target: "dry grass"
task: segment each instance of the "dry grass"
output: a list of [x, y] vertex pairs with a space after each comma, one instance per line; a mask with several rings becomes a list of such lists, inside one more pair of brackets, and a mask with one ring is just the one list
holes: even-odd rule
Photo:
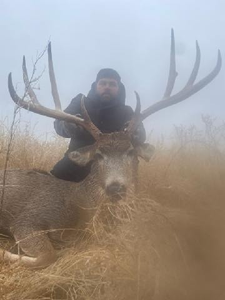
[[[32, 128], [28, 125], [24, 126], [24, 123], [21, 130], [21, 125], [19, 121], [15, 125], [13, 133], [13, 137], [8, 168], [12, 168], [29, 169], [36, 168], [42, 170], [50, 170], [53, 165], [62, 157], [66, 149], [67, 149], [68, 139], [63, 139], [56, 135], [49, 139], [48, 137], [44, 138], [43, 137], [39, 138], [34, 135], [35, 128], [36, 127]], [[10, 127], [5, 125], [6, 122], [0, 121], [0, 168], [3, 169], [6, 156], [7, 148], [9, 143], [10, 137]]]
[[[215, 126], [210, 118], [204, 117], [205, 131], [201, 132], [193, 128], [176, 128], [171, 146], [158, 144], [156, 154], [149, 164], [144, 163], [140, 164], [140, 189], [138, 196], [130, 195], [129, 200], [117, 207], [106, 204], [100, 208], [89, 231], [72, 246], [61, 249], [58, 262], [43, 271], [30, 271], [15, 265], [0, 264], [0, 299], [8, 300], [17, 299], [56, 299], [143, 300], [179, 300], [188, 299], [221, 300], [225, 299], [224, 277], [225, 273], [225, 240], [223, 236], [225, 229], [225, 157], [224, 148], [225, 126]], [[63, 140], [57, 139], [50, 142], [39, 142], [28, 129], [24, 134], [18, 131], [15, 137], [8, 167], [25, 168], [38, 168], [49, 170], [62, 154], [66, 146]], [[7, 130], [0, 129], [0, 163], [2, 168], [8, 135]], [[11, 246], [8, 240], [2, 239], [1, 243], [6, 249]]]

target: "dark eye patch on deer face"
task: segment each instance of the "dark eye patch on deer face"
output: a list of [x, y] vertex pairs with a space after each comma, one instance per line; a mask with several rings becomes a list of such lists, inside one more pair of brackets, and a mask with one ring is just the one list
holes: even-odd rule
[[104, 156], [100, 151], [96, 151], [96, 152], [93, 157], [93, 160], [97, 161], [101, 161], [104, 160]]
[[131, 158], [137, 157], [137, 153], [135, 149], [136, 148], [130, 148], [126, 153], [127, 156]]

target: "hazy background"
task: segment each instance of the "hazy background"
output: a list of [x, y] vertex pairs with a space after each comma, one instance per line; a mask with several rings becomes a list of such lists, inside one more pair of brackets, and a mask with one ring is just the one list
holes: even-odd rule
[[[13, 71], [13, 80], [22, 95], [23, 89], [21, 64], [22, 60], [22, 55], [26, 55], [28, 68], [31, 72], [32, 64], [37, 54], [45, 48], [49, 38], [52, 42], [54, 63], [57, 80], [63, 108], [67, 106], [73, 97], [80, 93], [87, 94], [91, 84], [95, 79], [97, 73], [101, 68], [110, 67], [116, 69], [121, 76], [127, 92], [127, 104], [135, 107], [134, 89], [140, 93], [143, 109], [160, 99], [164, 92], [168, 74], [171, 26], [175, 31], [177, 56], [177, 70], [179, 74], [175, 90], [181, 88], [189, 76], [195, 57], [195, 39], [199, 41], [202, 54], [201, 68], [198, 79], [210, 72], [216, 63], [217, 49], [221, 49], [223, 59], [225, 52], [225, 1], [185, 0], [181, 1], [169, 0], [120, 1], [86, 0], [65, 1], [41, 0], [37, 1], [19, 0], [10, 1], [0, 0], [0, 36], [1, 40], [0, 59], [0, 118], [11, 120], [14, 105], [8, 94], [7, 83], [8, 72]], [[201, 114], [209, 114], [220, 122], [225, 119], [225, 72], [223, 67], [221, 73], [211, 84], [194, 96], [182, 103], [159, 112], [145, 121], [145, 126], [149, 132], [153, 128], [156, 135], [169, 134], [174, 125], [185, 124], [196, 124], [200, 126]], [[24, 111], [21, 115], [21, 120], [31, 123], [36, 129], [37, 134], [41, 136], [53, 131], [53, 120]], [[53, 108], [47, 69], [39, 82], [41, 90], [37, 93], [41, 103]], [[37, 75], [41, 73], [44, 67], [47, 67], [47, 55], [45, 55], [38, 65]]]

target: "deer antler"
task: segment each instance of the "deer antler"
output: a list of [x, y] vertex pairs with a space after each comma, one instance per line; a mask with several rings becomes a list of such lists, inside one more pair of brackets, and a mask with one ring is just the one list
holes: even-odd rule
[[[217, 76], [220, 71], [222, 64], [222, 60], [220, 51], [218, 49], [218, 53], [217, 62], [215, 68], [206, 76], [202, 79], [196, 83], [194, 83], [198, 74], [200, 64], [200, 60], [201, 56], [199, 46], [197, 41], [196, 44], [196, 58], [194, 66], [190, 76], [186, 84], [182, 90], [175, 94], [171, 96], [177, 75], [176, 67], [175, 52], [175, 45], [174, 32], [172, 28], [171, 33], [171, 44], [170, 63], [170, 67], [168, 80], [166, 89], [163, 97], [161, 101], [155, 103], [146, 109], [137, 116], [135, 113], [133, 118], [130, 122], [127, 131], [131, 134], [137, 127], [139, 123], [152, 114], [162, 109], [178, 103], [188, 98], [202, 89], [207, 85]], [[140, 102], [138, 98], [137, 102]], [[137, 105], [140, 106], [140, 104]]]
[[53, 64], [51, 48], [51, 42], [48, 45], [48, 54], [49, 74], [51, 85], [52, 95], [54, 100], [55, 106], [55, 110], [47, 108], [41, 105], [38, 100], [33, 90], [29, 81], [28, 76], [26, 65], [25, 57], [23, 57], [23, 75], [26, 91], [25, 95], [28, 94], [31, 101], [25, 101], [24, 98], [20, 98], [17, 94], [14, 88], [12, 81], [12, 76], [10, 72], [8, 79], [8, 87], [10, 95], [13, 101], [19, 106], [23, 108], [38, 114], [57, 119], [65, 121], [79, 125], [86, 129], [94, 138], [96, 140], [98, 140], [102, 134], [100, 130], [95, 126], [91, 120], [85, 107], [84, 100], [84, 96], [82, 97], [81, 102], [81, 108], [84, 119], [78, 117], [64, 112], [61, 109], [61, 105], [57, 87], [54, 71]]

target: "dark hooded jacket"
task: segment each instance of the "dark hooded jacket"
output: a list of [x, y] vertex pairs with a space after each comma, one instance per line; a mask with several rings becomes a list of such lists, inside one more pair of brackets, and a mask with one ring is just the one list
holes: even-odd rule
[[[99, 99], [95, 92], [95, 81], [92, 85], [91, 89], [84, 101], [87, 111], [93, 123], [104, 133], [108, 133], [122, 130], [127, 122], [132, 118], [134, 112], [130, 106], [125, 105], [125, 87], [121, 82], [118, 96], [113, 103], [103, 104]], [[75, 181], [79, 181], [86, 177], [89, 172], [90, 167], [80, 167], [70, 161], [66, 154], [70, 152], [82, 147], [93, 144], [95, 142], [90, 133], [85, 130], [80, 129], [79, 127], [75, 128], [72, 137], [68, 135], [62, 123], [65, 121], [55, 120], [54, 125], [56, 132], [61, 136], [66, 138], [71, 137], [69, 148], [62, 160], [57, 163], [51, 172], [56, 177], [67, 180]], [[78, 94], [64, 111], [72, 115], [81, 114], [81, 102], [82, 94]], [[138, 129], [138, 143], [144, 143], [146, 136], [142, 123]]]

